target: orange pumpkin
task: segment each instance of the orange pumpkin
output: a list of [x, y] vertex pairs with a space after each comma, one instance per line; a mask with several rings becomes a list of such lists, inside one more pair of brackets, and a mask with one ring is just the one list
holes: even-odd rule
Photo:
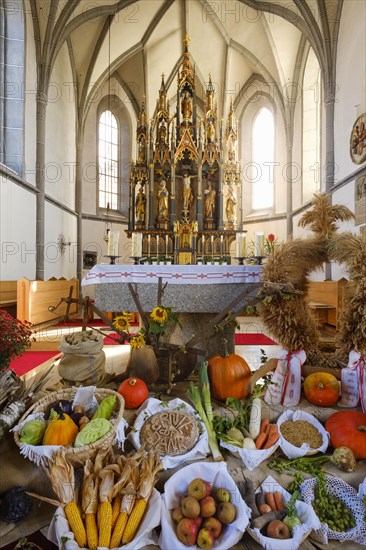
[[209, 359], [208, 364], [208, 374], [210, 383], [210, 387], [212, 395], [215, 399], [222, 401], [229, 397], [240, 399], [244, 398], [247, 394], [249, 381], [251, 376], [251, 371], [247, 363], [241, 356], [234, 354], [229, 354], [225, 356], [217, 355]]
[[333, 405], [337, 402], [340, 392], [339, 383], [336, 377], [330, 373], [320, 372], [316, 372], [307, 376], [304, 382], [304, 392], [307, 400], [315, 405], [325, 407]]
[[138, 408], [148, 397], [148, 388], [144, 381], [136, 377], [130, 377], [122, 382], [119, 387], [117, 391], [121, 394], [125, 401], [125, 408], [130, 410]]
[[347, 447], [351, 449], [357, 459], [366, 459], [366, 414], [355, 411], [339, 411], [332, 414], [327, 420], [325, 424], [326, 429], [330, 435], [330, 440], [331, 444], [334, 448]]

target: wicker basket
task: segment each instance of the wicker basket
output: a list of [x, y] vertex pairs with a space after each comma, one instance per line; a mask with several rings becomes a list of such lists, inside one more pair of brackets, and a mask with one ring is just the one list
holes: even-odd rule
[[[112, 446], [116, 431], [119, 423], [123, 416], [124, 410], [124, 399], [119, 393], [108, 389], [96, 388], [94, 395], [99, 403], [105, 398], [111, 396], [115, 396], [118, 409], [116, 417], [111, 416], [114, 421], [109, 432], [94, 443], [77, 448], [70, 447], [66, 447], [66, 451], [65, 456], [73, 466], [82, 466], [87, 458], [94, 459], [98, 452], [104, 451], [108, 449]], [[64, 399], [67, 400], [72, 400], [76, 390], [75, 388], [66, 388], [47, 395], [34, 404], [27, 410], [19, 421], [19, 424], [25, 420], [31, 413], [41, 412], [45, 413], [51, 404], [58, 400]], [[14, 432], [15, 443], [20, 447], [20, 432]]]

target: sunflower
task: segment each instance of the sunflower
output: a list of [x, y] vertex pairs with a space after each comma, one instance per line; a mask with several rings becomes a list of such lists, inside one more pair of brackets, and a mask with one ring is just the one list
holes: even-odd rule
[[153, 310], [150, 315], [151, 319], [160, 325], [163, 325], [167, 320], [169, 315], [169, 311], [165, 308], [161, 306], [156, 306]]
[[144, 336], [140, 333], [139, 333], [134, 336], [131, 337], [129, 342], [132, 349], [133, 348], [139, 348], [146, 344], [146, 342]]
[[126, 331], [130, 326], [130, 314], [129, 312], [125, 312], [123, 311], [121, 315], [116, 317], [113, 322], [113, 325], [117, 330], [122, 331]]

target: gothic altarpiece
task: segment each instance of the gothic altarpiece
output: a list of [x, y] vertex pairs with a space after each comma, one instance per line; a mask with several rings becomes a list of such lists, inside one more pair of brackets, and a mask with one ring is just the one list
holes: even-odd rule
[[148, 126], [144, 101], [139, 116], [137, 131], [137, 159], [131, 169], [128, 237], [137, 232], [142, 234], [142, 256], [171, 257], [174, 263], [193, 264], [200, 258], [230, 257], [230, 246], [242, 224], [240, 168], [237, 159], [237, 134], [232, 101], [225, 129], [222, 121], [218, 122], [216, 98], [211, 76], [207, 87], [203, 110], [198, 107], [203, 103], [196, 95], [195, 82], [195, 73], [188, 48], [188, 36], [185, 40], [185, 50], [178, 73], [176, 113], [170, 116], [166, 88], [163, 74], [154, 118]]

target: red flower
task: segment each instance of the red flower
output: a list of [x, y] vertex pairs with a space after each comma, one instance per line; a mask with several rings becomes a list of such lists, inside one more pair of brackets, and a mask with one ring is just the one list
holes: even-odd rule
[[14, 318], [4, 310], [0, 308], [0, 371], [5, 369], [9, 366], [11, 359], [20, 355], [31, 346], [32, 336], [32, 331], [30, 328], [30, 324], [26, 322], [24, 323]]
[[271, 233], [270, 233], [267, 238], [269, 243], [274, 243], [276, 239], [275, 235]]

